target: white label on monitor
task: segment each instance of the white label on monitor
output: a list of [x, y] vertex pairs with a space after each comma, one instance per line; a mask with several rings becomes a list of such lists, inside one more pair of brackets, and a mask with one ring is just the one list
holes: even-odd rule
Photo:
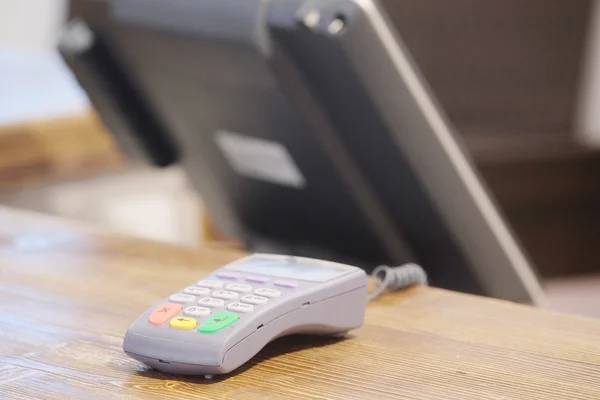
[[216, 136], [216, 142], [231, 166], [239, 174], [248, 177], [272, 183], [300, 189], [306, 186], [305, 179], [285, 147], [276, 142], [265, 140], [227, 131], [217, 131]]

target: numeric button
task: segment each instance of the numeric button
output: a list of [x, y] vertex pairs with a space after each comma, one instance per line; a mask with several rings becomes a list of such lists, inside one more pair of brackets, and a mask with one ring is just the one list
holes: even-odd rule
[[207, 298], [203, 298], [198, 301], [198, 305], [212, 308], [216, 308], [223, 307], [225, 304], [224, 300], [215, 298], [205, 297]]
[[192, 295], [201, 296], [205, 296], [209, 295], [210, 291], [210, 289], [202, 287], [194, 286], [186, 288], [183, 291], [183, 293]]
[[271, 298], [276, 298], [281, 296], [281, 292], [279, 290], [267, 288], [260, 288], [254, 291], [255, 296], [256, 295]]
[[211, 296], [218, 299], [233, 300], [238, 298], [238, 293], [234, 292], [235, 291], [222, 290], [219, 290], [212, 292]]
[[201, 280], [196, 283], [197, 286], [213, 289], [219, 289], [223, 287], [223, 282], [215, 280]]
[[202, 317], [209, 316], [211, 313], [211, 309], [210, 309], [206, 307], [194, 306], [190, 306], [185, 308], [183, 312], [185, 316], [192, 317]]
[[227, 310], [242, 313], [249, 313], [254, 311], [254, 306], [251, 305], [238, 302], [234, 302], [227, 305]]
[[268, 299], [268, 298], [260, 296], [252, 295], [245, 295], [240, 299], [242, 302], [257, 305], [261, 305], [267, 303]]
[[177, 303], [188, 303], [196, 301], [196, 297], [192, 295], [186, 294], [178, 293], [173, 295], [168, 299], [172, 302]]
[[252, 291], [252, 287], [251, 286], [246, 284], [235, 283], [233, 284], [229, 284], [225, 286], [225, 289], [237, 292], [246, 293], [248, 293]]

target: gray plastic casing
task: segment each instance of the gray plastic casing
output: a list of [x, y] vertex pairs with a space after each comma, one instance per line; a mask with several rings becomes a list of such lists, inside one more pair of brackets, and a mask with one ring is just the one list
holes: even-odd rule
[[[247, 362], [272, 340], [285, 335], [300, 334], [337, 335], [362, 326], [367, 302], [367, 282], [366, 273], [358, 268], [341, 264], [327, 263], [333, 267], [345, 270], [343, 275], [322, 283], [298, 280], [297, 288], [273, 287], [274, 277], [267, 283], [256, 283], [216, 278], [217, 272], [224, 270], [229, 270], [234, 263], [220, 268], [204, 278], [210, 280], [214, 279], [229, 283], [237, 282], [250, 284], [255, 288], [275, 288], [283, 293], [280, 298], [271, 299], [264, 305], [256, 305], [253, 313], [239, 313], [239, 321], [215, 333], [199, 333], [197, 329], [185, 330], [171, 328], [167, 322], [159, 326], [148, 323], [149, 316], [158, 305], [169, 301], [168, 297], [156, 303], [134, 321], [125, 335], [123, 350], [134, 359], [163, 372], [186, 375], [221, 374], [230, 372]], [[210, 317], [196, 318], [200, 324]], [[215, 308], [212, 312], [225, 311], [225, 308]], [[182, 304], [183, 308], [197, 303]]]

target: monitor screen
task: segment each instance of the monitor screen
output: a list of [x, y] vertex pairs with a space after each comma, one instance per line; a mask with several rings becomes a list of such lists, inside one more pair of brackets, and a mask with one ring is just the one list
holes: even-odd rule
[[[377, 266], [416, 262], [425, 268], [433, 285], [442, 288], [529, 303], [543, 303], [544, 293], [534, 273], [481, 182], [469, 158], [404, 45], [376, 0], [297, 0], [148, 1], [71, 0], [69, 23], [61, 38], [61, 54], [112, 131], [126, 143], [138, 141], [158, 166], [177, 159], [200, 195], [215, 228], [225, 238], [243, 243], [250, 252], [314, 257], [356, 265], [370, 272]], [[319, 264], [302, 258], [286, 264], [272, 259], [247, 259], [228, 267], [245, 272], [316, 282], [325, 282], [350, 271], [338, 265]], [[174, 151], [162, 152], [170, 142]]]

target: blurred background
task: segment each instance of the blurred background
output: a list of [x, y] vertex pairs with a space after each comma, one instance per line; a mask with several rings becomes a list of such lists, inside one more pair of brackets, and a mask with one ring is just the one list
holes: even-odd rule
[[[595, 111], [600, 105], [600, 9], [595, 1], [533, 0], [455, 0], [449, 3], [437, 0], [383, 0], [384, 5], [432, 88], [465, 142], [483, 176], [542, 277], [554, 308], [589, 315], [600, 316], [600, 114]], [[54, 49], [67, 9], [67, 0], [0, 0], [0, 204], [73, 218], [102, 225], [121, 232], [191, 246], [222, 241], [212, 227], [203, 209], [201, 194], [194, 192], [180, 168], [157, 169], [128, 163], [90, 105], [88, 99]]]

